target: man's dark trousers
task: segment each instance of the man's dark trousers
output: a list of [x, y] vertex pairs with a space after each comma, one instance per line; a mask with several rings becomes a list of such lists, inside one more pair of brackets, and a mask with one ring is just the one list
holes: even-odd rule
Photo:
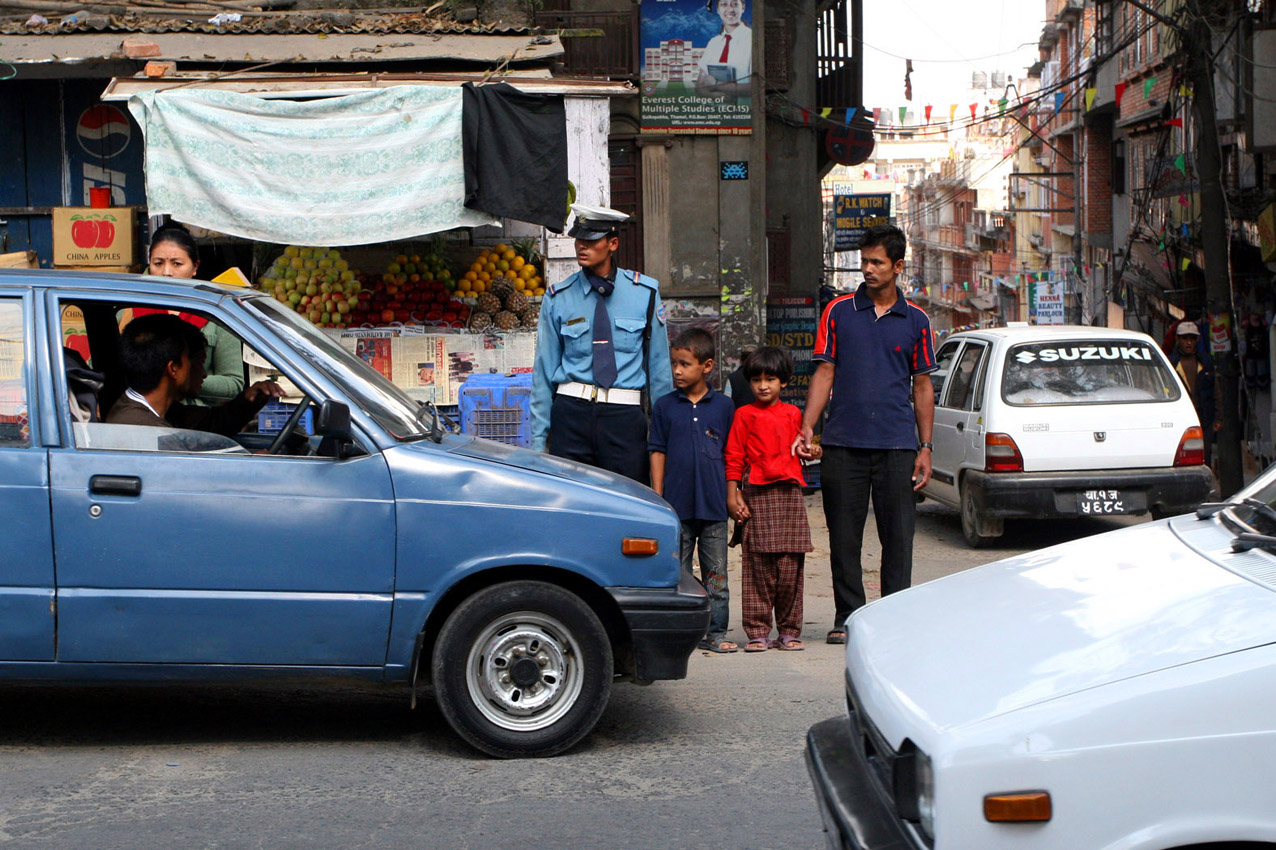
[[649, 484], [649, 455], [647, 449], [648, 420], [641, 406], [595, 402], [563, 395], [555, 395], [551, 410], [551, 421], [547, 449], [549, 454], [599, 467], [630, 478], [644, 484]]
[[916, 450], [860, 449], [825, 445], [821, 465], [821, 487], [830, 543], [835, 609], [835, 628], [842, 629], [849, 614], [866, 603], [861, 557], [864, 527], [871, 497], [882, 552], [881, 567], [881, 592], [883, 596], [910, 587], [916, 507], [912, 478]]

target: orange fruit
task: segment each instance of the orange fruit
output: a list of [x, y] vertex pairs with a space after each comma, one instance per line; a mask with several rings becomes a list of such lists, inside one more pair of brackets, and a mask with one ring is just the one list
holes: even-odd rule
[[511, 269], [520, 270], [527, 264], [523, 257], [516, 256], [510, 260]]
[[503, 254], [506, 250], [508, 250], [506, 245], [502, 243], [498, 243], [493, 250], [497, 253]]

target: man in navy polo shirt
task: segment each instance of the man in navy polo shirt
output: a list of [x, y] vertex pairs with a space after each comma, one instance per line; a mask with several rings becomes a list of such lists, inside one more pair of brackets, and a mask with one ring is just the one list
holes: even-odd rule
[[924, 311], [907, 301], [896, 282], [904, 267], [906, 237], [897, 227], [885, 225], [867, 228], [860, 249], [864, 282], [854, 294], [838, 297], [827, 306], [819, 324], [813, 358], [819, 364], [810, 382], [802, 429], [793, 449], [800, 456], [809, 458], [814, 425], [827, 405], [830, 412], [822, 433], [821, 485], [829, 534], [836, 614], [828, 643], [845, 643], [845, 618], [866, 602], [861, 563], [863, 532], [871, 497], [882, 552], [880, 593], [884, 596], [910, 586], [916, 501], [914, 493], [930, 481], [934, 395], [929, 373], [936, 369], [930, 320]]

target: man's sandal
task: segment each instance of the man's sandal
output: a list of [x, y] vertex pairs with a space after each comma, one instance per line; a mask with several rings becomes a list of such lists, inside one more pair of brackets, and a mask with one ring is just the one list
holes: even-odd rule
[[828, 632], [826, 640], [826, 643], [831, 644], [845, 644], [847, 641], [847, 635], [845, 629], [835, 629]]
[[733, 653], [738, 650], [738, 645], [731, 641], [724, 639], [714, 640], [704, 639], [699, 642], [698, 649], [721, 654]]

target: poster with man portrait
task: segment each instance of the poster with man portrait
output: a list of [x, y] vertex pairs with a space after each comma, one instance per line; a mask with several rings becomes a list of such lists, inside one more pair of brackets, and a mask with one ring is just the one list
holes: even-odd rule
[[750, 134], [752, 118], [753, 46], [751, 23], [751, 0], [641, 0], [641, 98], [642, 130], [654, 132], [721, 134]]

